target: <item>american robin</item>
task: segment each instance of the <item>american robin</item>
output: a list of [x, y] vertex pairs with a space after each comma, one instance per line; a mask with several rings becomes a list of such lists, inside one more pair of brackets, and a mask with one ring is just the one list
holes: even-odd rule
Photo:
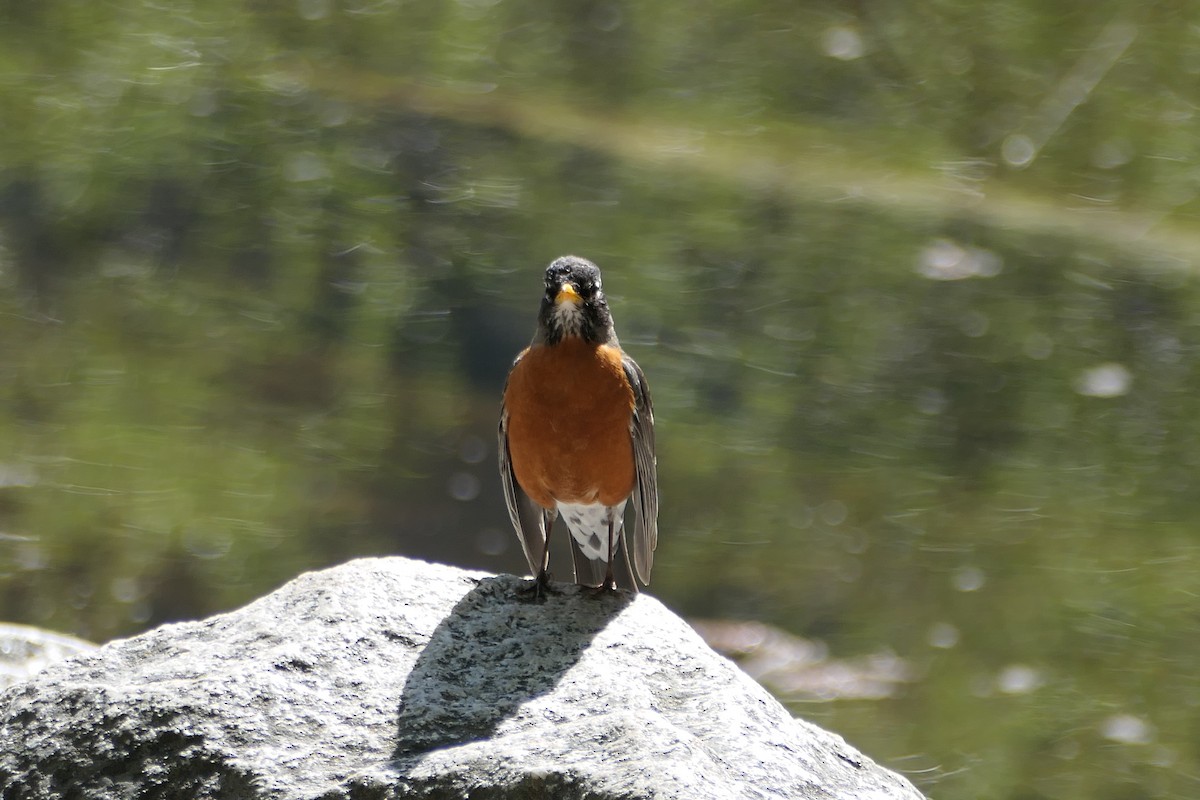
[[632, 496], [634, 511], [632, 559], [639, 580], [648, 585], [657, 541], [657, 484], [652, 402], [642, 369], [620, 348], [602, 286], [599, 268], [581, 257], [565, 256], [552, 261], [545, 273], [545, 290], [532, 343], [516, 357], [505, 386], [499, 430], [500, 473], [510, 517], [536, 581], [534, 591], [540, 594], [548, 585], [549, 538], [554, 521], [561, 514], [570, 532], [576, 583], [615, 590], [614, 563], [619, 561], [623, 585], [637, 591], [623, 532], [625, 506]]

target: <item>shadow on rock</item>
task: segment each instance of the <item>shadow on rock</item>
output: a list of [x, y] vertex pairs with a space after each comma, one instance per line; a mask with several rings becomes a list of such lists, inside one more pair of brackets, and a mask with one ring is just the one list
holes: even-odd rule
[[526, 582], [507, 576], [482, 578], [438, 625], [417, 660], [403, 688], [399, 712], [397, 744], [393, 758], [408, 761], [436, 749], [489, 737], [504, 720], [515, 714], [523, 703], [550, 692], [581, 658], [596, 635], [629, 606], [635, 596], [626, 592], [593, 596], [573, 585], [545, 598], [543, 602], [528, 602], [517, 595]]

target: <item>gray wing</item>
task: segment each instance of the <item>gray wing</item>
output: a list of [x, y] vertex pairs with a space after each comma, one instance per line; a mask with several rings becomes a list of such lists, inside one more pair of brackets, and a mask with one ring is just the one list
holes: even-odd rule
[[631, 425], [636, 477], [636, 483], [633, 495], [634, 519], [632, 549], [633, 561], [638, 576], [643, 584], [649, 585], [657, 539], [658, 500], [653, 410], [649, 389], [643, 372], [633, 359], [624, 354], [623, 366], [634, 392], [634, 412]]
[[545, 565], [541, 563], [544, 555], [546, 542], [545, 519], [542, 509], [523, 491], [517, 482], [512, 467], [507, 435], [508, 413], [502, 400], [498, 437], [499, 468], [504, 495], [511, 522], [519, 538], [532, 574], [536, 578]]

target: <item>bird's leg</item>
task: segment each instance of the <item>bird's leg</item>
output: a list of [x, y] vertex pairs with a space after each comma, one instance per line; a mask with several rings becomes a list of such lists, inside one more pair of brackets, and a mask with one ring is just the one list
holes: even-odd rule
[[545, 531], [545, 542], [541, 560], [541, 564], [537, 579], [540, 585], [544, 587], [549, 584], [550, 578], [548, 568], [550, 553], [551, 530], [557, 514], [544, 513]]
[[615, 524], [615, 514], [613, 508], [608, 508], [608, 526], [609, 530], [608, 553], [606, 575], [601, 588], [608, 591], [614, 591], [617, 589], [613, 571], [613, 563], [615, 556], [616, 545]]
[[552, 513], [543, 511], [543, 521], [545, 532], [545, 541], [540, 568], [534, 579], [534, 583], [520, 593], [538, 601], [551, 592], [551, 578], [548, 568], [550, 549], [550, 535], [556, 515]]

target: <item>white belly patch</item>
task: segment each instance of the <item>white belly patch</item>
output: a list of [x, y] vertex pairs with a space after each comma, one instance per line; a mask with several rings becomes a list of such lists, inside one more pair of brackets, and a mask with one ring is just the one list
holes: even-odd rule
[[557, 509], [560, 517], [564, 519], [571, 534], [585, 556], [589, 559], [607, 563], [609, 554], [609, 521], [611, 517], [614, 521], [614, 536], [619, 537], [622, 531], [624, 512], [627, 500], [610, 509], [600, 504], [577, 504], [558, 502]]

